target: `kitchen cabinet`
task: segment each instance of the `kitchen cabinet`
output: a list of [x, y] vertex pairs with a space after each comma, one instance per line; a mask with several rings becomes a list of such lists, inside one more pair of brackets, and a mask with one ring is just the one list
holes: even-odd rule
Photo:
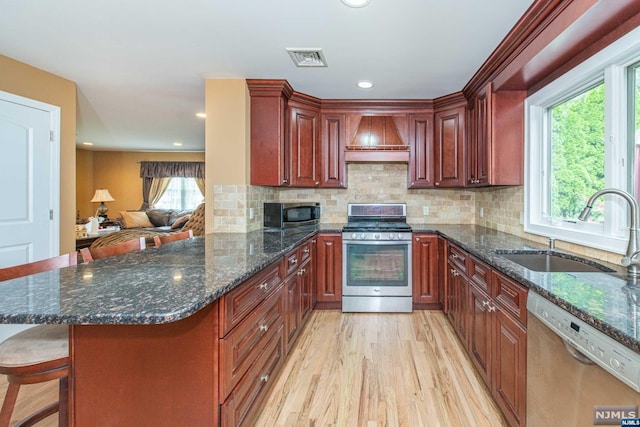
[[320, 132], [322, 145], [321, 150], [321, 187], [326, 188], [346, 188], [346, 164], [344, 155], [346, 140], [346, 114], [342, 113], [321, 113], [321, 130]]
[[447, 283], [447, 276], [448, 256], [447, 258], [448, 250], [448, 244], [447, 240], [441, 237], [438, 237], [438, 252], [439, 256], [438, 269], [438, 300], [441, 308], [446, 315], [448, 311], [447, 294], [448, 290]]
[[467, 186], [507, 185], [522, 185], [523, 181], [524, 141], [524, 100], [526, 96], [526, 91], [505, 91], [493, 92], [493, 83], [489, 83], [479, 90], [470, 104], [468, 117], [471, 122], [467, 129], [468, 150], [467, 173]]
[[438, 264], [439, 260], [438, 251], [438, 236], [433, 234], [421, 233], [413, 233], [412, 250], [412, 275], [413, 305], [414, 309], [436, 308], [440, 308], [438, 289]]
[[409, 139], [410, 147], [409, 170], [409, 188], [430, 188], [434, 187], [434, 150], [433, 141], [434, 131], [433, 124], [434, 120], [433, 113], [426, 113], [422, 114], [409, 114]]
[[288, 105], [289, 119], [288, 145], [291, 153], [290, 178], [290, 185], [294, 187], [319, 187], [321, 182], [321, 169], [320, 162], [321, 156], [319, 132], [319, 110], [308, 106], [299, 105], [291, 100]]
[[438, 188], [453, 187], [463, 187], [465, 183], [465, 113], [464, 105], [441, 110], [436, 110], [435, 115], [435, 163], [434, 167], [435, 179], [434, 186]]
[[342, 297], [342, 234], [338, 232], [320, 232], [317, 237], [316, 250], [315, 278], [316, 284], [317, 304], [316, 308], [321, 309], [340, 309]]
[[466, 263], [467, 253], [449, 242], [447, 255], [448, 261], [447, 279], [448, 291], [448, 310], [447, 315], [456, 332], [463, 343], [466, 345], [467, 333], [467, 314], [466, 303], [468, 291], [468, 279], [466, 271]]
[[449, 294], [449, 307], [447, 315], [479, 374], [485, 382], [500, 409], [511, 426], [524, 426], [526, 419], [526, 309], [527, 289], [449, 242], [448, 261], [449, 268], [447, 285]]
[[312, 248], [314, 239], [309, 239], [285, 256], [285, 266], [286, 276], [284, 280], [285, 306], [284, 310], [285, 314], [284, 330], [285, 344], [285, 354], [289, 353], [302, 328], [308, 319], [312, 306], [311, 275], [313, 271], [313, 255]]

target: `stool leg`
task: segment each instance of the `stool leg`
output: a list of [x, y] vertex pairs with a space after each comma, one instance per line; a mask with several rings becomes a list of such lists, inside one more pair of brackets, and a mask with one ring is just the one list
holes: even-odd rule
[[0, 414], [0, 427], [8, 427], [11, 419], [12, 414], [17, 398], [20, 387], [20, 384], [9, 383], [5, 397]]
[[68, 399], [69, 395], [68, 384], [68, 377], [64, 377], [59, 379], [59, 427], [64, 427], [68, 426]]

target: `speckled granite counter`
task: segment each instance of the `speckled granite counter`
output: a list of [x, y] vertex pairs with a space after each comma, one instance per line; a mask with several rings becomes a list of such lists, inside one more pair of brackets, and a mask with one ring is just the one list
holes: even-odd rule
[[97, 260], [91, 263], [38, 274], [29, 277], [0, 282], [0, 323], [126, 324], [156, 324], [176, 321], [195, 313], [250, 277], [317, 232], [316, 227], [301, 227], [294, 230], [244, 233], [218, 233], [125, 255]]
[[413, 232], [430, 232], [439, 233], [477, 258], [489, 264], [494, 268], [533, 290], [602, 332], [640, 354], [640, 285], [627, 280], [625, 268], [596, 260], [592, 260], [616, 271], [612, 273], [548, 273], [531, 271], [497, 254], [496, 249], [518, 250], [533, 249], [549, 249], [543, 245], [512, 235], [473, 225], [413, 225]]

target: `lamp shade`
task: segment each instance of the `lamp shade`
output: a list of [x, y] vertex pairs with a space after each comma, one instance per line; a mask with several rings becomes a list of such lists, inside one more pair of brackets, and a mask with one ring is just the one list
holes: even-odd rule
[[92, 202], [98, 202], [113, 201], [115, 200], [110, 194], [108, 190], [109, 189], [97, 189], [91, 201]]

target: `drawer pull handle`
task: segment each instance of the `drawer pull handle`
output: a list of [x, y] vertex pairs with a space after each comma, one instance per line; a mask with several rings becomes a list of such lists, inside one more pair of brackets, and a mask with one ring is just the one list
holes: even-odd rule
[[259, 330], [265, 332], [268, 330], [268, 325], [263, 325], [265, 324], [261, 325], [260, 324]]
[[260, 285], [259, 284], [259, 288], [263, 290], [266, 290], [268, 287], [268, 283], [264, 283]]
[[264, 383], [266, 383], [268, 381], [269, 377], [269, 375], [267, 374], [260, 376], [260, 381]]
[[451, 269], [450, 271], [453, 276], [458, 276], [459, 274], [455, 269]]
[[491, 305], [489, 305], [487, 309], [490, 312], [494, 312], [496, 309], [496, 307]]
[[300, 277], [301, 276], [305, 273], [306, 269], [302, 268], [304, 269], [300, 269], [297, 273]]
[[290, 260], [291, 264], [297, 264], [298, 261], [297, 258], [294, 258]]
[[451, 256], [453, 259], [457, 259], [459, 258], [457, 254], [453, 253], [452, 252]]
[[487, 306], [489, 305], [489, 301], [487, 300], [486, 300], [482, 302], [482, 306], [486, 307]]
[[306, 248], [302, 251], [306, 254], [308, 254], [310, 252], [309, 248]]

